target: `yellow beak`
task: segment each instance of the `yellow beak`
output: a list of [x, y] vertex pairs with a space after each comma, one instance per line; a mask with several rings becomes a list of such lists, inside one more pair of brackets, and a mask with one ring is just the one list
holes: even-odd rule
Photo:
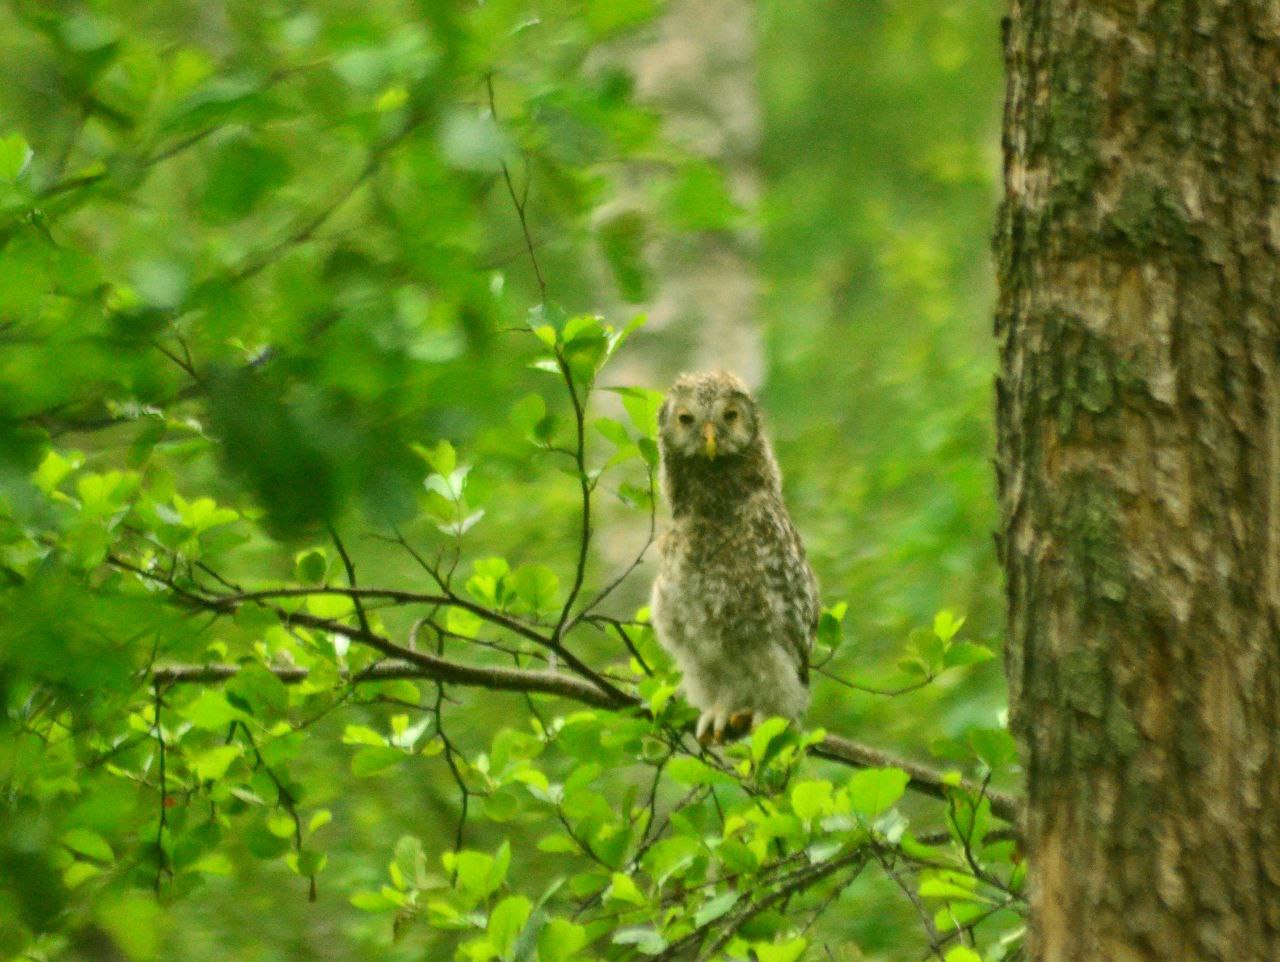
[[706, 453], [709, 459], [715, 460], [717, 449], [715, 430], [714, 425], [707, 422], [704, 426], [703, 432], [706, 442]]

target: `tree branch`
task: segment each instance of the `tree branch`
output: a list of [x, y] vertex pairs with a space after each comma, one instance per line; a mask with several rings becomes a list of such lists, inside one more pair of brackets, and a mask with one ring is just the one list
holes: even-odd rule
[[[640, 699], [620, 692], [621, 698], [612, 697], [588, 682], [563, 672], [464, 664], [399, 646], [380, 636], [372, 634], [375, 644], [358, 628], [350, 628], [310, 615], [296, 613], [285, 616], [302, 625], [343, 633], [385, 652], [395, 653], [393, 658], [345, 676], [348, 681], [357, 684], [404, 678], [419, 678], [491, 690], [549, 694], [601, 708], [616, 710], [641, 707]], [[809, 750], [815, 755], [853, 768], [892, 767], [907, 772], [911, 790], [942, 800], [950, 787], [978, 793], [982, 786], [967, 779], [956, 785], [950, 784], [940, 771], [893, 754], [837, 735], [827, 735], [823, 741]], [[175, 664], [156, 667], [152, 677], [156, 683], [220, 683], [233, 677], [242, 669], [238, 665], [217, 663], [205, 665]], [[993, 814], [1007, 821], [1016, 821], [1019, 802], [1014, 796], [987, 791]], [[304, 681], [310, 672], [304, 667], [280, 666], [268, 668], [286, 685]]]
[[[487, 689], [555, 695], [598, 707], [617, 708], [617, 704], [593, 685], [566, 673], [543, 670], [467, 665], [425, 653], [402, 650], [412, 658], [397, 657], [379, 662], [361, 671], [345, 673], [343, 679], [354, 684], [418, 678]], [[240, 664], [213, 663], [205, 665], [177, 664], [157, 666], [152, 677], [160, 683], [189, 683], [208, 684], [225, 682], [242, 671]], [[295, 666], [269, 666], [269, 670], [285, 684], [300, 684], [310, 675], [307, 668]], [[358, 629], [345, 633], [365, 641]], [[304, 615], [305, 621], [321, 621]]]
[[896, 767], [906, 772], [911, 780], [910, 785], [915, 790], [939, 799], [947, 799], [947, 789], [955, 787], [978, 796], [985, 794], [991, 804], [991, 812], [1006, 821], [1017, 822], [1019, 803], [1015, 796], [985, 789], [983, 785], [970, 779], [964, 779], [954, 785], [945, 780], [942, 773], [931, 767], [903, 759], [891, 753], [856, 742], [838, 735], [827, 735], [821, 743], [811, 748], [811, 752], [817, 756], [857, 767]]

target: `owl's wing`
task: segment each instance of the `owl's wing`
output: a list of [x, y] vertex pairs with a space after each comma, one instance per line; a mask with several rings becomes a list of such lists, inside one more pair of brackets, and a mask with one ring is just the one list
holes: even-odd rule
[[774, 499], [766, 505], [759, 520], [760, 527], [758, 543], [769, 546], [770, 556], [764, 565], [770, 596], [780, 600], [781, 632], [786, 649], [793, 656], [799, 677], [807, 686], [809, 671], [809, 656], [816, 634], [820, 612], [819, 594], [816, 578], [806, 558], [802, 541], [784, 506]]

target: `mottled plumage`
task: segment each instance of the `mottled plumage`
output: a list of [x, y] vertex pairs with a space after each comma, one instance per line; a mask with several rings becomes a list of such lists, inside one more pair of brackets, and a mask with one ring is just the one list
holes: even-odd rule
[[733, 736], [767, 716], [777, 715], [800, 721], [808, 705], [808, 659], [819, 615], [817, 584], [782, 498], [779, 470], [763, 430], [760, 412], [739, 378], [721, 371], [681, 375], [670, 390], [659, 415], [662, 486], [673, 513], [672, 526], [662, 539], [660, 568], [653, 587], [651, 609], [657, 638], [683, 670], [685, 697], [702, 712], [698, 727], [699, 738]]

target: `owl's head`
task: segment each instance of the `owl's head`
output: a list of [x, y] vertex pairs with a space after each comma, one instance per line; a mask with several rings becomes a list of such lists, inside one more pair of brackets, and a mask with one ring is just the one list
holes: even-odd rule
[[683, 374], [674, 382], [659, 412], [660, 441], [665, 456], [714, 461], [738, 456], [752, 448], [759, 438], [760, 416], [756, 405], [743, 382], [735, 375], [720, 371]]

